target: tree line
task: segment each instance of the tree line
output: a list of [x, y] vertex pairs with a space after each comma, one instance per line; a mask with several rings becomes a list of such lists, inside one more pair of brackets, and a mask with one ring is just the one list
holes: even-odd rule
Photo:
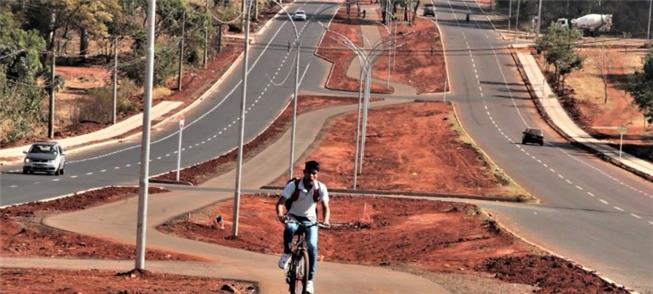
[[[63, 87], [63, 79], [58, 76], [51, 82], [51, 59], [57, 54], [57, 64], [75, 65], [93, 63], [106, 65], [108, 69], [113, 69], [112, 58], [115, 43], [122, 49], [118, 53], [119, 61], [118, 72], [121, 90], [129, 88], [134, 92], [143, 82], [145, 57], [147, 12], [148, 0], [9, 0], [0, 2], [0, 87], [0, 144], [4, 145], [25, 136], [29, 133], [39, 132], [48, 118], [42, 107], [50, 89]], [[240, 2], [225, 0], [158, 0], [156, 10], [155, 85], [160, 85], [175, 75], [178, 61], [195, 66], [206, 65], [206, 56], [219, 51], [222, 46], [222, 28], [227, 26], [236, 31], [240, 29], [240, 21], [233, 21], [240, 16]], [[91, 93], [111, 94], [111, 89], [92, 89]], [[259, 4], [272, 4], [258, 0], [255, 11], [257, 17]], [[92, 43], [103, 46], [109, 50], [98, 50]], [[122, 93], [127, 97], [131, 93]]]
[[[647, 34], [649, 4], [649, 0], [632, 0], [628, 1], [620, 0], [542, 0], [542, 24], [543, 28], [547, 28], [550, 24], [560, 18], [566, 18], [571, 19], [580, 17], [590, 13], [601, 14], [613, 14], [613, 22], [612, 33], [620, 35], [624, 34], [640, 38], [645, 38]], [[529, 24], [531, 19], [538, 15], [539, 0], [494, 0], [498, 8], [507, 10], [512, 3], [512, 10], [513, 22], [516, 17], [516, 12], [518, 5], [520, 10], [519, 17], [519, 23], [523, 25]]]
[[[564, 27], [557, 23], [552, 23], [549, 27], [548, 31], [537, 41], [536, 48], [538, 52], [543, 53], [545, 60], [548, 65], [553, 66], [553, 84], [558, 93], [564, 87], [565, 79], [571, 72], [582, 68], [584, 59], [577, 52], [576, 45], [582, 34], [577, 28]], [[649, 123], [653, 122], [653, 49], [650, 49], [644, 58], [642, 68], [634, 73], [630, 78], [625, 90], [633, 96], [633, 104], [638, 107], [642, 114]]]

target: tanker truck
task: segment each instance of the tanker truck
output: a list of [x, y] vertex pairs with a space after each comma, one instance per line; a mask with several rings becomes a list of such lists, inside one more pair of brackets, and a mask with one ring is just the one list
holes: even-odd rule
[[[606, 32], [610, 30], [612, 26], [612, 14], [589, 14], [584, 16], [577, 18], [571, 20], [571, 25], [579, 29], [583, 30], [584, 33], [592, 35], [596, 32]], [[567, 19], [561, 18], [556, 21], [566, 28], [569, 25]]]

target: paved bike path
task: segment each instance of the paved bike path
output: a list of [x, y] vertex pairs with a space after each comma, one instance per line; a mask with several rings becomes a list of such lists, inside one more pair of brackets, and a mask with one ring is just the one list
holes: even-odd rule
[[[284, 279], [284, 273], [276, 267], [278, 256], [268, 255], [180, 238], [159, 232], [153, 228], [175, 216], [207, 205], [216, 201], [233, 198], [233, 193], [222, 192], [174, 191], [169, 193], [149, 195], [148, 203], [147, 233], [146, 244], [148, 249], [159, 249], [170, 250], [203, 257], [214, 261], [208, 264], [183, 262], [169, 262], [170, 266], [182, 273], [189, 274], [206, 273], [210, 276], [233, 279], [249, 280], [258, 282], [262, 293], [283, 293], [288, 291]], [[443, 288], [427, 279], [415, 275], [394, 271], [387, 268], [321, 262], [318, 269], [315, 291], [323, 293], [448, 293]], [[62, 229], [82, 234], [95, 236], [135, 245], [138, 201], [137, 196], [121, 201], [80, 211], [50, 217], [44, 220], [45, 224]], [[289, 131], [283, 137], [243, 165], [243, 189], [257, 188], [269, 183], [288, 170]], [[296, 140], [296, 153], [301, 154], [307, 150], [320, 132], [321, 127], [329, 117], [348, 111], [354, 111], [357, 105], [348, 105], [314, 111], [298, 117]], [[235, 170], [200, 185], [204, 188], [230, 188], [234, 186]], [[162, 262], [146, 261], [145, 269], [166, 271], [166, 266], [161, 266]], [[95, 267], [96, 263], [86, 263], [73, 260], [60, 261], [72, 265], [78, 264], [83, 268]], [[134, 266], [131, 262], [110, 265], [121, 270], [128, 270]], [[402, 102], [395, 100], [372, 103], [374, 107]], [[281, 224], [277, 229], [271, 230], [270, 234], [281, 234], [282, 229]], [[107, 262], [97, 262], [98, 266], [106, 266]], [[240, 232], [247, 229], [241, 226]], [[241, 210], [240, 215], [248, 213]]]

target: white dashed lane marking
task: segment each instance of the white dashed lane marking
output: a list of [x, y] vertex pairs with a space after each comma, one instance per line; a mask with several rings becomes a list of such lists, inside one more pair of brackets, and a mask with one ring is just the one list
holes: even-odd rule
[[87, 172], [86, 175], [91, 175], [94, 173], [92, 172]]
[[107, 171], [106, 169], [103, 169], [99, 171], [103, 173]]
[[61, 180], [59, 179], [52, 179], [53, 182], [57, 182]]
[[16, 185], [12, 185], [8, 187], [12, 188], [16, 188], [18, 186]]
[[599, 201], [606, 205], [609, 205], [609, 201], [608, 203], [607, 201], [603, 199], [599, 199]]
[[576, 185], [576, 187], [578, 190], [582, 190], [584, 189], [580, 186]]
[[638, 215], [633, 213], [630, 213], [630, 215], [638, 219], [641, 219], [641, 216]]
[[618, 210], [623, 212], [624, 210], [621, 208], [617, 206], [614, 206], [614, 209]]
[[592, 197], [596, 197], [595, 196], [592, 192], [587, 192], [588, 195]]
[[72, 179], [79, 177], [77, 175], [73, 175], [69, 177], [72, 178], [74, 178]]

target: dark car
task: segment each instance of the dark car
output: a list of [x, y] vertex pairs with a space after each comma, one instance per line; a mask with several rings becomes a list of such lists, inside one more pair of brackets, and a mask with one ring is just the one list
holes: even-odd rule
[[523, 133], [522, 144], [527, 144], [528, 142], [537, 143], [541, 146], [543, 145], [543, 133], [541, 129], [533, 128], [527, 128]]
[[423, 10], [423, 15], [426, 16], [435, 16], [435, 8], [433, 4], [425, 4]]

